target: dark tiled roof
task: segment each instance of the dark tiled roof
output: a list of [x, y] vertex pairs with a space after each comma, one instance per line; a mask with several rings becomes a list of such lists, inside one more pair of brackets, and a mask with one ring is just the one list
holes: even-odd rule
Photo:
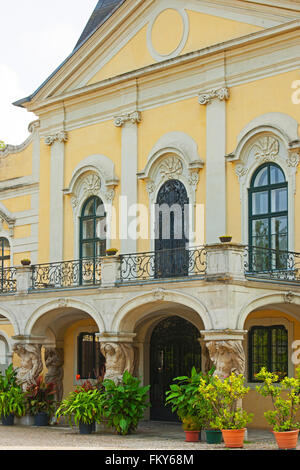
[[79, 39], [75, 47], [76, 50], [100, 25], [104, 23], [125, 0], [99, 0], [90, 18]]

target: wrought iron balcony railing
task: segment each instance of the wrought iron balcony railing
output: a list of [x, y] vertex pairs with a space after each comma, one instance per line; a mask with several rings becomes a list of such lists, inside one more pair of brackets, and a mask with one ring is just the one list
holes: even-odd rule
[[120, 281], [124, 283], [127, 282], [152, 280], [174, 278], [178, 278], [190, 276], [204, 277], [206, 272], [206, 252], [204, 247], [197, 247], [188, 249], [182, 248], [168, 249], [160, 251], [121, 255]]
[[35, 290], [51, 289], [70, 288], [74, 288], [82, 286], [95, 286], [101, 284], [101, 258], [92, 258], [73, 261], [66, 261], [44, 264], [32, 265], [32, 289]]
[[8, 267], [10, 268], [4, 268], [0, 270], [0, 293], [6, 294], [8, 293], [12, 293], [16, 292], [16, 268], [12, 267]]
[[273, 249], [250, 246], [245, 248], [245, 273], [247, 277], [280, 281], [285, 282], [300, 282], [300, 253]]

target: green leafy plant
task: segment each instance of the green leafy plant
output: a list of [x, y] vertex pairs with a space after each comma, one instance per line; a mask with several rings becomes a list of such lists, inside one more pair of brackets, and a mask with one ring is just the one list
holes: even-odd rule
[[229, 376], [222, 380], [218, 376], [214, 376], [209, 383], [203, 379], [200, 380], [199, 392], [204, 398], [210, 402], [211, 408], [211, 416], [212, 418], [210, 424], [212, 428], [221, 430], [242, 429], [252, 420], [253, 415], [249, 414], [238, 406], [240, 400], [241, 400], [246, 396], [250, 389], [244, 386], [245, 377], [241, 374], [237, 375], [233, 373]]
[[267, 421], [273, 428], [274, 432], [284, 432], [299, 429], [300, 425], [296, 418], [296, 414], [299, 408], [300, 400], [300, 366], [296, 370], [296, 378], [285, 377], [280, 381], [278, 374], [268, 372], [266, 368], [262, 368], [258, 374], [256, 374], [256, 379], [260, 380], [264, 383], [256, 387], [259, 394], [265, 397], [270, 397], [273, 405], [273, 410], [269, 410], [263, 414]]
[[36, 381], [36, 383], [31, 385], [27, 387], [26, 394], [27, 410], [28, 414], [35, 415], [39, 413], [45, 413], [51, 416], [55, 413], [56, 406], [55, 395], [56, 392], [54, 383], [45, 383], [42, 374]]
[[15, 369], [14, 368], [12, 364], [11, 363], [5, 371], [4, 370], [4, 375], [0, 375], [0, 392], [7, 391], [12, 387], [17, 387], [18, 383], [17, 382], [17, 370]]
[[176, 412], [183, 425], [183, 429], [186, 431], [196, 430], [201, 431], [207, 422], [207, 418], [209, 409], [209, 404], [202, 394], [199, 393], [200, 380], [202, 379], [205, 383], [209, 383], [213, 374], [213, 369], [206, 375], [201, 372], [198, 372], [193, 366], [190, 376], [183, 376], [172, 379], [177, 384], [171, 384], [170, 389], [166, 393], [166, 404], [172, 406], [172, 412]]
[[26, 411], [25, 396], [20, 386], [12, 386], [8, 389], [0, 392], [0, 415], [6, 417], [11, 414], [17, 417], [24, 416]]
[[101, 399], [102, 391], [95, 387], [88, 380], [81, 386], [77, 387], [75, 391], [71, 392], [60, 404], [55, 415], [58, 420], [63, 416], [67, 418], [71, 426], [73, 422], [77, 427], [80, 424], [91, 424], [95, 422], [100, 422], [101, 414], [101, 405], [102, 407]]
[[127, 371], [125, 371], [121, 383], [117, 384], [112, 380], [107, 379], [103, 381], [104, 390], [101, 396], [102, 410], [102, 419], [106, 426], [115, 428], [116, 432], [122, 435], [126, 435], [131, 433], [137, 429], [139, 421], [143, 418], [144, 412], [150, 404], [148, 401], [148, 393], [150, 386], [141, 386], [139, 379], [134, 377]]

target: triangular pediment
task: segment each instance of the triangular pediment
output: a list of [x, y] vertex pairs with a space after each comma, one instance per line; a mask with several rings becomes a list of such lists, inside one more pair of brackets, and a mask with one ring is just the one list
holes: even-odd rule
[[[299, 2], [293, 2], [295, 6], [294, 10], [290, 8], [285, 9], [276, 7], [276, 2], [261, 1], [253, 2], [241, 0], [217, 0], [213, 1], [197, 0], [128, 0], [119, 2], [111, 0], [114, 7], [108, 17], [97, 27], [97, 22], [88, 23], [73, 52], [52, 75], [28, 100], [35, 103], [99, 83], [105, 80], [173, 58], [252, 34], [295, 19], [300, 13]], [[27, 106], [21, 99], [19, 105]]]

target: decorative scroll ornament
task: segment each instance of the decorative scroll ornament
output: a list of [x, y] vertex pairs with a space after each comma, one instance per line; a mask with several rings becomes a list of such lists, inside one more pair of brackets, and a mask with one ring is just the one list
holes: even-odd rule
[[285, 303], [292, 303], [295, 297], [295, 294], [291, 291], [288, 292], [284, 294], [284, 299]]
[[68, 135], [66, 131], [60, 131], [56, 133], [45, 137], [45, 144], [49, 146], [50, 146], [55, 142], [61, 142], [59, 143], [67, 142], [68, 140]]
[[147, 183], [146, 188], [147, 192], [150, 194], [154, 193], [155, 191], [156, 186], [153, 180], [149, 180]]
[[140, 123], [141, 121], [141, 113], [138, 111], [133, 111], [135, 112], [127, 113], [123, 114], [114, 118], [114, 123], [116, 127], [122, 127], [125, 123], [130, 122], [134, 124]]
[[276, 139], [270, 136], [264, 136], [255, 143], [253, 147], [254, 151], [255, 151], [254, 156], [256, 160], [260, 160], [264, 162], [274, 161], [277, 157], [279, 153], [280, 148], [279, 141]]
[[170, 157], [166, 159], [165, 159], [158, 170], [163, 178], [171, 179], [175, 178], [179, 176], [183, 173], [183, 165], [180, 159], [176, 157]]
[[199, 181], [199, 177], [198, 173], [194, 172], [193, 171], [190, 175], [189, 180], [189, 185], [195, 187], [197, 186]]
[[213, 89], [207, 93], [203, 93], [199, 95], [199, 103], [202, 105], [210, 104], [213, 99], [218, 99], [221, 101], [228, 100], [230, 97], [230, 92], [228, 88], [224, 87], [220, 89]]
[[101, 187], [101, 181], [99, 177], [95, 174], [92, 173], [87, 176], [83, 181], [81, 186], [81, 190], [86, 198], [95, 195], [100, 191]]
[[287, 161], [287, 165], [292, 168], [294, 167], [295, 168], [297, 167], [300, 161], [299, 153], [297, 151], [293, 150], [291, 151], [289, 151], [288, 157], [286, 161]]

